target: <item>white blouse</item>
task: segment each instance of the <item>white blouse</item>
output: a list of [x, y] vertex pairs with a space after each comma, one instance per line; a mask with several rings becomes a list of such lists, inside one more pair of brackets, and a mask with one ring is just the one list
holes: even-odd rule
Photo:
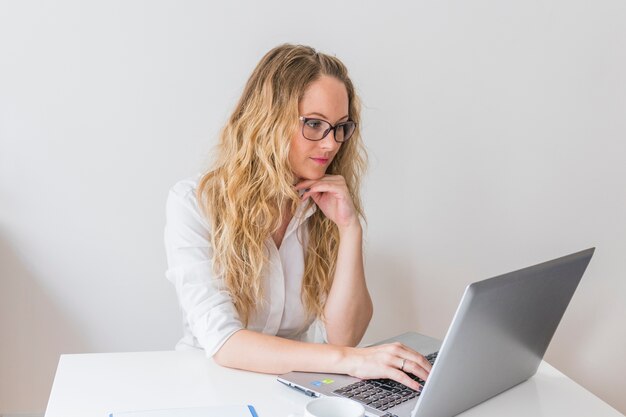
[[[212, 266], [212, 248], [210, 240], [210, 226], [199, 209], [196, 197], [196, 187], [201, 175], [180, 181], [171, 188], [166, 205], [166, 223], [164, 236], [168, 267], [166, 277], [175, 286], [183, 318], [183, 337], [176, 346], [177, 350], [193, 348], [204, 349], [208, 357], [213, 356], [231, 335], [243, 327], [230, 295], [223, 282], [223, 277], [214, 273]], [[304, 202], [298, 208], [287, 229], [281, 245], [277, 248], [272, 238], [268, 237], [265, 243], [269, 256], [269, 261], [262, 278], [263, 300], [249, 320], [247, 329], [291, 339], [313, 342], [326, 342], [325, 330], [321, 321], [307, 318], [300, 295], [304, 266], [304, 246], [307, 236], [306, 221], [315, 211], [315, 206], [305, 210]]]

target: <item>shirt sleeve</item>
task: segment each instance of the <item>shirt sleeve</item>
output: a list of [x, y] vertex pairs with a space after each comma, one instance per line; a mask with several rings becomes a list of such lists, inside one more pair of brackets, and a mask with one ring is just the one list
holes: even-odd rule
[[191, 332], [210, 358], [217, 352], [230, 336], [243, 327], [229, 293], [224, 287], [221, 278], [214, 274], [212, 258], [213, 250], [210, 241], [210, 227], [200, 212], [195, 195], [195, 184], [190, 181], [181, 181], [170, 190], [166, 206], [166, 223], [164, 236], [168, 267], [166, 274], [167, 279], [174, 284], [184, 319]]

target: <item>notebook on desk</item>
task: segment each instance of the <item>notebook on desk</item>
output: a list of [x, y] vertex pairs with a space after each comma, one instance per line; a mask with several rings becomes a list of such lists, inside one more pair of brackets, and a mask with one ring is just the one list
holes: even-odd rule
[[506, 274], [470, 284], [465, 291], [443, 342], [417, 333], [407, 333], [378, 343], [398, 341], [430, 358], [434, 364], [428, 379], [419, 393], [388, 379], [362, 380], [345, 375], [293, 372], [279, 376], [278, 381], [311, 396], [344, 396], [365, 404], [367, 416], [430, 417], [442, 417], [453, 416], [486, 400], [526, 380], [535, 374], [554, 333], [595, 250], [586, 250]]
[[225, 417], [258, 417], [255, 408], [250, 405], [224, 405], [222, 406], [214, 406], [200, 407], [182, 408], [160, 409], [133, 411], [118, 412], [109, 414], [109, 417], [210, 417], [214, 416]]

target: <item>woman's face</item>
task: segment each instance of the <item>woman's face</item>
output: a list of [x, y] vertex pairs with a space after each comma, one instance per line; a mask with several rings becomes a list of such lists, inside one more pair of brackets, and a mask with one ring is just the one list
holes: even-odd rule
[[[334, 126], [338, 123], [349, 120], [349, 105], [348, 94], [344, 84], [336, 78], [323, 75], [309, 86], [299, 104], [299, 116], [324, 120]], [[320, 179], [324, 176], [328, 167], [339, 150], [341, 145], [335, 141], [333, 131], [329, 132], [326, 137], [318, 141], [312, 141], [305, 138], [302, 133], [303, 122], [301, 120], [299, 126], [291, 140], [289, 159], [293, 172], [299, 180], [312, 179]]]

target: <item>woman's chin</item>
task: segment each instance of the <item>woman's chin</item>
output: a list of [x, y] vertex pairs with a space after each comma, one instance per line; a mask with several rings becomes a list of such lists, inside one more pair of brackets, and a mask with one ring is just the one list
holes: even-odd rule
[[326, 174], [324, 170], [323, 172], [317, 171], [318, 172], [311, 171], [307, 171], [305, 172], [295, 173], [296, 178], [297, 177], [298, 181], [313, 180], [317, 180], [322, 179]]
[[322, 174], [316, 174], [308, 175], [302, 178], [304, 180], [319, 180], [325, 177], [325, 173], [320, 173]]

